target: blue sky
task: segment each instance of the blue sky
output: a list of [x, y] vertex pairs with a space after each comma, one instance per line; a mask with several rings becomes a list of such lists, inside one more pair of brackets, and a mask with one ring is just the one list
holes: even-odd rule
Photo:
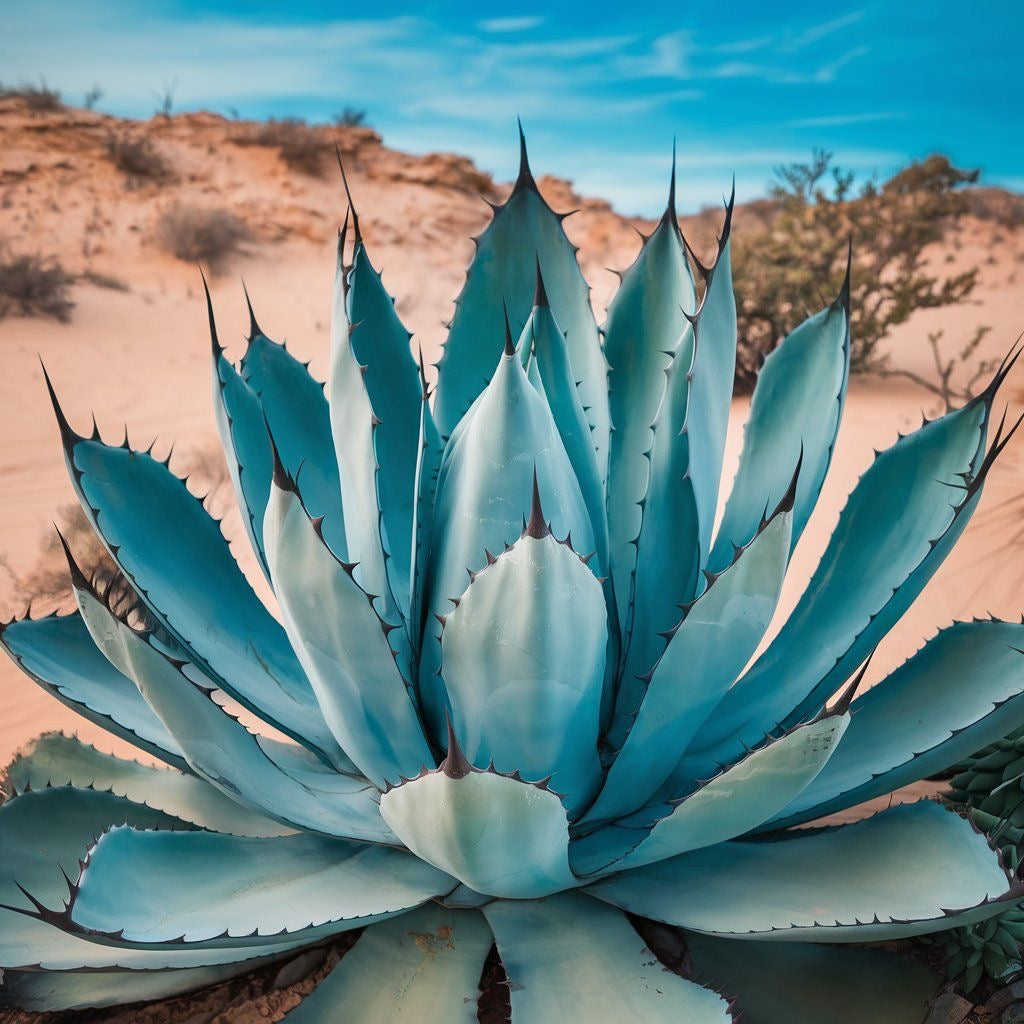
[[740, 199], [762, 194], [775, 164], [807, 158], [813, 146], [829, 148], [843, 165], [863, 173], [888, 173], [910, 160], [941, 150], [963, 165], [982, 167], [986, 181], [1024, 190], [1024, 98], [1019, 51], [1024, 35], [1024, 5], [1008, 2], [807, 2], [629, 3], [622, 0], [564, 4], [428, 2], [361, 5], [251, 0], [165, 0], [161, 2], [42, 0], [19, 5], [3, 0], [0, 78], [11, 83], [43, 76], [75, 103], [96, 82], [106, 91], [99, 108], [119, 114], [148, 116], [164, 83], [175, 83], [176, 108], [236, 109], [245, 117], [295, 114], [319, 121], [348, 105], [363, 108], [389, 145], [417, 152], [447, 150], [467, 153], [500, 178], [515, 176], [515, 115], [526, 125], [534, 168], [572, 178], [583, 193], [607, 196], [625, 213], [655, 213], [664, 200], [672, 136], [679, 140], [680, 204], [689, 211], [720, 199], [735, 172]]

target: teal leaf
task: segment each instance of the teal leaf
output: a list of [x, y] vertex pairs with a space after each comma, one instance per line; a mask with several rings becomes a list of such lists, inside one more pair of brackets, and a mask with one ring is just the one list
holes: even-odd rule
[[471, 763], [492, 764], [502, 772], [520, 771], [528, 778], [551, 777], [551, 785], [562, 795], [571, 816], [591, 802], [602, 775], [597, 746], [608, 634], [607, 614], [601, 585], [577, 553], [550, 534], [535, 485], [533, 508], [526, 530], [516, 542], [472, 578], [472, 582], [445, 621], [441, 638], [441, 671], [459, 741]]
[[301, 780], [278, 765], [262, 742], [213, 700], [212, 693], [186, 675], [185, 666], [152, 645], [146, 635], [117, 618], [90, 589], [80, 583], [75, 590], [83, 616], [98, 647], [136, 683], [141, 693], [178, 743], [191, 770], [241, 805], [290, 826], [330, 834], [382, 842], [395, 841], [380, 818], [369, 781], [336, 772], [308, 773]]
[[142, 697], [133, 681], [116, 669], [95, 645], [78, 611], [68, 615], [12, 621], [0, 630], [0, 643], [15, 663], [48, 693], [86, 719], [147, 753], [180, 769], [188, 769], [180, 747]]
[[834, 303], [802, 322], [767, 358], [758, 375], [745, 432], [739, 466], [708, 563], [710, 570], [718, 572], [732, 559], [733, 545], [742, 546], [754, 534], [765, 509], [774, 506], [789, 483], [786, 469], [802, 457], [803, 467], [795, 501], [792, 546], [796, 545], [815, 506], [830, 463], [842, 415], [849, 370], [850, 337], [848, 284]]
[[449, 751], [441, 766], [384, 792], [380, 801], [381, 815], [402, 841], [418, 858], [450, 874], [478, 893], [512, 899], [522, 899], [550, 894], [576, 884], [568, 863], [568, 819], [561, 799], [544, 784], [525, 781], [519, 777], [476, 768], [467, 761], [449, 725]]
[[[441, 466], [434, 516], [428, 587], [429, 613], [444, 616], [465, 589], [468, 574], [486, 564], [487, 552], [496, 553], [519, 538], [529, 507], [533, 475], [535, 471], [551, 527], [558, 537], [571, 536], [574, 547], [584, 552], [594, 551], [594, 538], [584, 500], [549, 409], [529, 382], [520, 358], [509, 342], [494, 377], [448, 443]], [[437, 743], [443, 742], [446, 699], [438, 674], [440, 650], [438, 633], [428, 620], [419, 677], [423, 713]]]
[[[307, 366], [289, 353], [285, 345], [272, 341], [257, 323], [250, 304], [250, 334], [246, 351], [241, 362], [241, 372], [246, 383], [258, 398], [266, 426], [272, 436], [282, 463], [302, 484], [308, 507], [314, 515], [324, 517], [324, 534], [344, 555], [346, 535], [338, 468], [332, 436], [330, 414], [323, 384], [312, 377]], [[265, 506], [270, 487], [266, 449], [261, 457], [261, 485]], [[254, 521], [255, 530], [259, 535], [262, 522], [262, 516]], [[272, 474], [272, 458], [269, 467]]]
[[887, 678], [875, 685], [852, 705], [853, 720], [834, 757], [815, 781], [775, 817], [772, 827], [781, 827], [825, 815], [879, 796], [939, 772], [1024, 725], [1024, 624], [984, 620], [955, 624], [942, 631]]
[[844, 947], [807, 943], [740, 942], [692, 933], [686, 936], [686, 944], [696, 980], [713, 986], [734, 999], [734, 1008], [745, 1024], [900, 1024], [924, 1024], [928, 1004], [942, 980], [923, 963], [888, 950]]
[[236, 837], [205, 832], [140, 831], [126, 826], [109, 829], [91, 849], [86, 865], [73, 888], [63, 924], [107, 944], [148, 948], [195, 945], [256, 947], [288, 938], [313, 940], [372, 923], [406, 911], [454, 888], [453, 880], [405, 852], [381, 846], [342, 842], [304, 834], [264, 839]]
[[343, 1020], [400, 1024], [477, 1024], [477, 1002], [482, 968], [493, 943], [489, 926], [478, 912], [450, 910], [428, 904], [399, 917], [368, 927], [345, 957], [301, 1004], [283, 1018], [289, 1024], [340, 1024]]
[[218, 524], [164, 463], [126, 446], [110, 447], [96, 438], [84, 438], [72, 431], [51, 390], [71, 479], [88, 518], [130, 584], [156, 618], [188, 652], [189, 659], [248, 710], [329, 759], [338, 748], [321, 717], [311, 689], [281, 627], [262, 604], [239, 569]]
[[726, 695], [703, 728], [693, 753], [709, 760], [732, 761], [766, 734], [816, 714], [826, 699], [841, 686], [915, 599], [964, 529], [977, 503], [987, 471], [1005, 442], [998, 438], [986, 457], [984, 447], [992, 401], [1001, 376], [997, 375], [990, 388], [967, 405], [921, 427], [876, 457], [851, 494], [825, 552], [797, 606], [765, 652]]
[[846, 942], [884, 941], [951, 928], [992, 917], [1023, 896], [1022, 887], [1008, 876], [985, 838], [968, 821], [932, 802], [900, 805], [855, 823], [831, 829], [790, 833], [770, 841], [719, 844], [617, 875], [588, 887], [589, 892], [631, 912], [691, 930], [721, 935], [788, 941]]
[[646, 1024], [726, 1024], [733, 1019], [726, 1001], [715, 993], [664, 969], [631, 926], [625, 915], [579, 893], [565, 892], [541, 901], [497, 901], [482, 908], [494, 934], [509, 981], [513, 1024], [576, 1020], [594, 1024], [619, 1024], [626, 1021], [642, 1021]]
[[627, 870], [741, 836], [763, 823], [807, 787], [829, 761], [851, 720], [848, 712], [827, 715], [765, 745], [667, 807], [647, 808], [574, 842], [569, 852], [574, 873], [580, 876]]
[[48, 733], [34, 740], [24, 748], [6, 770], [6, 783], [15, 793], [61, 786], [111, 793], [202, 828], [239, 835], [270, 836], [286, 834], [289, 830], [272, 820], [248, 811], [200, 778], [169, 768], [149, 766], [104, 753], [74, 738], [57, 733]]
[[747, 548], [739, 552], [734, 563], [710, 582], [703, 594], [687, 607], [679, 624], [670, 632], [664, 652], [651, 673], [644, 697], [628, 734], [609, 771], [603, 790], [584, 820], [592, 822], [616, 818], [643, 805], [668, 778], [686, 746], [755, 651], [775, 611], [788, 559], [794, 490], [793, 486]]
[[456, 304], [456, 311], [438, 368], [439, 374], [435, 413], [441, 434], [448, 438], [493, 374], [500, 358], [503, 333], [503, 303], [516, 330], [527, 321], [533, 303], [537, 262], [542, 266], [550, 307], [566, 339], [568, 355], [593, 434], [593, 442], [602, 476], [608, 459], [609, 429], [607, 369], [589, 299], [589, 288], [579, 268], [575, 251], [562, 230], [563, 216], [554, 213], [540, 195], [529, 167], [521, 131], [521, 159], [519, 175], [508, 201], [496, 209], [492, 222], [476, 241], [476, 253]]
[[296, 651], [312, 683], [328, 723], [342, 747], [360, 770], [379, 786], [404, 774], [415, 774], [424, 764], [433, 763], [407, 682], [390, 644], [392, 635], [404, 627], [381, 620], [371, 597], [357, 583], [353, 565], [337, 560], [306, 511], [292, 481], [278, 465], [265, 524], [265, 544], [285, 626]]
[[609, 365], [609, 397], [612, 426], [608, 487], [608, 522], [610, 541], [610, 560], [617, 604], [626, 629], [631, 621], [633, 574], [636, 564], [636, 544], [641, 529], [642, 505], [649, 488], [648, 454], [653, 440], [652, 427], [665, 391], [665, 370], [674, 358], [689, 366], [692, 356], [693, 333], [685, 316], [696, 309], [696, 295], [674, 209], [675, 176], [674, 165], [669, 204], [653, 234], [647, 238], [634, 264], [623, 274], [621, 286], [609, 306], [604, 348]]

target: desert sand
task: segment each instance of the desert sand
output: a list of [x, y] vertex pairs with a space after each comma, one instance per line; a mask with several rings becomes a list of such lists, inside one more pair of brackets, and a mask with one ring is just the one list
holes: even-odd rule
[[[163, 252], [153, 237], [159, 213], [179, 200], [227, 208], [246, 221], [253, 238], [212, 284], [221, 340], [233, 358], [242, 355], [247, 321], [240, 282], [244, 277], [262, 326], [325, 377], [329, 303], [336, 231], [345, 209], [340, 183], [328, 164], [322, 178], [287, 169], [274, 149], [232, 142], [245, 127], [212, 114], [192, 114], [132, 123], [77, 109], [39, 115], [12, 104], [0, 107], [0, 236], [13, 251], [56, 255], [71, 272], [109, 275], [127, 286], [123, 291], [79, 281], [71, 323], [22, 318], [0, 320], [0, 548], [6, 569], [0, 581], [0, 611], [21, 615], [25, 609], [14, 580], [33, 569], [52, 522], [73, 498], [38, 361], [44, 359], [72, 423], [85, 429], [93, 411], [105, 438], [121, 440], [126, 422], [132, 442], [147, 445], [156, 437], [158, 454], [176, 443], [172, 467], [185, 468], [191, 452], [212, 450], [216, 436], [211, 403], [209, 341], [198, 271]], [[496, 202], [506, 191], [464, 158], [443, 154], [415, 158], [386, 148], [368, 128], [337, 128], [369, 250], [417, 343], [435, 361], [472, 247], [470, 236], [484, 228], [491, 213], [479, 195]], [[989, 613], [1017, 617], [1024, 608], [1024, 544], [1009, 545], [1024, 507], [1023, 447], [1012, 445], [993, 473], [980, 508], [957, 549], [875, 656], [868, 679], [877, 681], [952, 618]], [[980, 322], [992, 327], [979, 356], [1005, 353], [1024, 325], [1017, 275], [1024, 270], [1024, 227], [995, 234], [990, 222], [968, 221], [957, 237], [935, 250], [935, 261], [982, 265], [981, 283], [971, 304], [917, 315], [890, 338], [894, 362], [930, 374], [925, 333], [942, 326], [951, 342], [966, 340]], [[938, 408], [934, 395], [907, 381], [856, 377], [851, 386], [842, 431], [817, 513], [798, 548], [779, 614], [792, 607], [823, 549], [847, 495], [873, 455]], [[617, 281], [610, 268], [625, 269], [639, 248], [644, 222], [620, 217], [604, 201], [576, 196], [567, 182], [540, 177], [540, 188], [556, 210], [579, 209], [565, 224], [591, 285], [599, 319]], [[4, 658], [0, 665], [0, 764], [42, 729], [69, 729], [106, 750], [118, 750], [117, 743], [49, 698]], [[172, 183], [130, 187], [105, 155], [110, 135], [150, 138], [175, 171]], [[748, 402], [734, 401], [726, 473], [733, 472]], [[230, 513], [224, 527], [242, 564], [257, 583], [238, 517]], [[1024, 407], [1024, 378], [1017, 369], [1002, 394], [1012, 409]]]

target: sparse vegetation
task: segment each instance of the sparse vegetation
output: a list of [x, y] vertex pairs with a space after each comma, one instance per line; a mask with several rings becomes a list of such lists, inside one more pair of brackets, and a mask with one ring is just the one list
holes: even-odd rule
[[0, 251], [0, 319], [10, 316], [48, 316], [64, 323], [69, 323], [74, 304], [68, 294], [74, 279], [55, 257], [46, 257], [36, 254], [14, 254]]
[[5, 86], [0, 83], [0, 99], [19, 99], [31, 110], [37, 112], [52, 112], [62, 109], [64, 105], [59, 91], [49, 88], [45, 80], [41, 77], [38, 85], [29, 83], [16, 86]]
[[366, 125], [367, 110], [357, 108], [350, 106], [345, 106], [342, 111], [333, 115], [333, 120], [335, 124], [347, 127], [357, 127]]
[[324, 171], [325, 159], [331, 151], [331, 143], [323, 133], [300, 118], [290, 117], [279, 119], [269, 119], [234, 137], [233, 141], [240, 145], [274, 147], [288, 167], [313, 176], [320, 176]]
[[911, 165], [880, 185], [874, 179], [856, 187], [854, 175], [834, 165], [828, 152], [816, 151], [811, 162], [780, 167], [769, 194], [774, 208], [763, 228], [738, 234], [733, 254], [734, 274], [737, 283], [740, 348], [737, 369], [737, 390], [750, 391], [763, 357], [827, 295], [837, 294], [845, 271], [848, 239], [853, 238], [851, 367], [855, 373], [887, 371], [889, 364], [878, 343], [917, 309], [941, 307], [965, 301], [976, 286], [978, 268], [936, 274], [926, 265], [925, 250], [968, 212], [968, 194], [962, 187], [977, 181], [978, 171], [958, 169], [941, 155]]
[[111, 135], [107, 141], [106, 148], [107, 156], [120, 171], [125, 174], [127, 187], [136, 188], [146, 183], [159, 184], [173, 181], [175, 175], [168, 160], [147, 137], [132, 138], [128, 136]]
[[83, 272], [79, 275], [79, 279], [98, 287], [110, 290], [122, 292], [128, 292], [131, 290], [129, 284], [122, 279], [108, 274], [90, 269]]
[[97, 83], [87, 91], [83, 99], [83, 107], [87, 110], [94, 110], [105, 92]]
[[153, 115], [169, 118], [173, 112], [174, 104], [174, 96], [177, 85], [176, 79], [169, 82], [164, 82], [160, 91], [152, 93], [157, 101], [157, 107]]
[[248, 228], [243, 221], [227, 209], [216, 207], [210, 208], [177, 202], [163, 213], [157, 225], [157, 238], [162, 247], [176, 257], [187, 262], [204, 264], [214, 273], [219, 273], [229, 259], [240, 251], [242, 245], [249, 236]]

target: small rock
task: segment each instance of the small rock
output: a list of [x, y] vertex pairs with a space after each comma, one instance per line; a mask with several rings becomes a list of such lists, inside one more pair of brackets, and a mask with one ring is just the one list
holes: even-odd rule
[[1000, 1010], [1024, 1003], [1024, 980], [1020, 980], [994, 993], [985, 1005], [984, 1010], [990, 1014], [994, 1014]]
[[932, 1002], [926, 1024], [961, 1024], [973, 1009], [973, 1004], [955, 993], [947, 991], [943, 993]]
[[277, 990], [289, 987], [303, 980], [319, 966], [323, 963], [327, 952], [323, 949], [312, 949], [291, 960], [281, 968], [273, 980], [271, 988]]
[[1006, 1009], [1000, 1019], [1001, 1024], [1024, 1024], [1024, 1002], [1017, 1002]]

